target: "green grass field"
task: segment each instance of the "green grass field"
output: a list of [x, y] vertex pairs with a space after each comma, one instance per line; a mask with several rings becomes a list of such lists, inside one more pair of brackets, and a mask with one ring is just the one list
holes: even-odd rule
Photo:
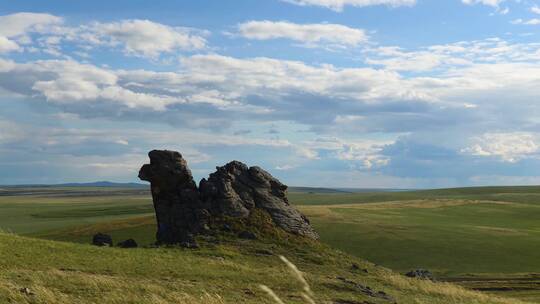
[[[307, 214], [324, 242], [345, 252], [400, 272], [418, 268], [426, 268], [434, 272], [441, 280], [452, 281], [470, 288], [516, 297], [533, 302], [540, 302], [540, 207], [540, 187], [490, 187], [398, 192], [352, 193], [325, 191], [319, 193], [304, 189], [289, 193], [289, 200]], [[31, 189], [16, 193], [4, 193], [0, 198], [0, 226], [3, 230], [25, 235], [57, 240], [88, 243], [95, 232], [109, 232], [116, 241], [133, 237], [142, 244], [150, 244], [154, 238], [154, 223], [151, 200], [148, 193], [139, 189], [94, 189], [50, 190], [33, 195]]]
[[[526, 304], [522, 301], [498, 297], [472, 291], [447, 283], [437, 283], [407, 278], [316, 242], [296, 238], [282, 239], [261, 239], [254, 241], [239, 240], [235, 237], [222, 236], [218, 242], [202, 243], [201, 249], [184, 249], [176, 247], [121, 249], [36, 239], [0, 233], [0, 303], [36, 304], [69, 303], [138, 304], [173, 303], [177, 304], [274, 303], [261, 288], [261, 284], [270, 288], [286, 303], [306, 303], [302, 297], [304, 287], [291, 270], [277, 256], [285, 255], [301, 270], [311, 289], [316, 303], [379, 304], [391, 303], [410, 304], [424, 303], [428, 304]], [[358, 269], [352, 267], [354, 263]]]

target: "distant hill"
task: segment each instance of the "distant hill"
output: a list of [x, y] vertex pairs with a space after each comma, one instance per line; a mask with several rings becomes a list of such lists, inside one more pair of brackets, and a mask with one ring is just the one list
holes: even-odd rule
[[95, 181], [97, 182], [79, 183], [73, 183], [51, 184], [31, 184], [9, 185], [0, 185], [0, 186], [10, 188], [51, 188], [74, 187], [99, 187], [122, 188], [148, 188], [148, 185], [140, 183], [118, 183], [106, 181]]
[[350, 193], [350, 191], [341, 190], [329, 188], [309, 187], [294, 187], [292, 186], [288, 188], [289, 193], [290, 192], [301, 193]]
[[105, 187], [126, 188], [147, 188], [148, 186], [147, 184], [137, 183], [118, 183], [106, 181], [96, 181], [98, 182], [82, 183], [69, 183], [53, 185], [50, 186], [59, 187]]
[[329, 193], [327, 194], [336, 193], [365, 193], [386, 192], [394, 192], [411, 191], [415, 191], [412, 189], [403, 189], [381, 188], [333, 188], [311, 187], [297, 187], [291, 186], [293, 187], [289, 187], [289, 192], [300, 193]]

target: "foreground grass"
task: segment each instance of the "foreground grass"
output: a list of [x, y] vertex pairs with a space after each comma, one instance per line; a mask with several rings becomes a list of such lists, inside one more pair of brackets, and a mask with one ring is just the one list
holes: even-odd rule
[[[540, 248], [540, 187], [489, 187], [382, 193], [323, 193], [293, 192], [289, 194], [290, 200], [309, 216], [325, 243], [356, 256], [402, 272], [417, 268], [427, 268], [435, 272], [438, 277], [467, 287], [521, 298], [540, 303], [540, 261], [538, 254]], [[33, 193], [33, 189], [25, 189], [25, 196], [0, 196], [0, 228], [30, 236], [89, 244], [92, 235], [98, 232], [110, 233], [116, 241], [134, 237], [140, 244], [147, 245], [154, 241], [155, 226], [152, 211], [151, 199], [145, 191], [119, 190], [86, 189], [48, 189], [46, 194]], [[195, 297], [208, 296], [195, 293]]]
[[[313, 291], [317, 303], [394, 303], [463, 303], [506, 303], [511, 304], [524, 303], [517, 300], [499, 298], [468, 290], [446, 283], [441, 284], [405, 278], [381, 267], [376, 266], [313, 242], [291, 239], [275, 243], [268, 241], [241, 241], [230, 239], [220, 239], [217, 245], [206, 244], [202, 249], [188, 250], [177, 248], [142, 248], [130, 250], [111, 248], [100, 248], [87, 245], [41, 240], [0, 233], [0, 303], [274, 303], [259, 287], [260, 283], [268, 286], [287, 303], [302, 303], [302, 284], [296, 281], [277, 255], [286, 255], [302, 271]], [[394, 299], [390, 300], [370, 296], [361, 291], [355, 284], [367, 285], [375, 291], [383, 291]], [[352, 262], [358, 264], [360, 270], [351, 269]]]

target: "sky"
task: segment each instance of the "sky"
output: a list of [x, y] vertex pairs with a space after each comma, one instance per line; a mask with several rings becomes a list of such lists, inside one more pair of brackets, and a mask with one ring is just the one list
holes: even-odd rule
[[178, 150], [187, 160], [197, 180], [233, 159], [262, 167], [287, 184], [295, 186], [377, 188], [430, 188], [487, 185], [540, 185], [540, 0], [230, 0], [166, 1], [118, 0], [112, 1], [20, 0], [0, 2], [0, 184], [40, 184], [95, 181], [136, 182], [139, 167], [148, 161], [147, 152], [153, 149]]

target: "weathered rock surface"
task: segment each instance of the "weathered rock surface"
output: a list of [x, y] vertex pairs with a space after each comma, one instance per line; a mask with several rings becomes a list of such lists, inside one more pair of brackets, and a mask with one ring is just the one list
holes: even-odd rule
[[239, 161], [233, 161], [222, 167], [218, 167], [216, 172], [211, 174], [208, 179], [202, 179], [198, 189], [186, 162], [180, 153], [174, 151], [160, 150], [154, 150], [149, 153], [150, 163], [143, 166], [140, 171], [139, 178], [150, 182], [158, 226], [158, 231], [156, 236], [158, 243], [178, 243], [188, 247], [196, 247], [193, 236], [210, 232], [209, 224], [212, 218], [231, 218], [242, 219], [247, 218], [256, 210], [267, 212], [275, 225], [287, 232], [311, 238], [318, 239], [317, 233], [312, 229], [307, 218], [289, 204], [286, 195], [286, 186], [259, 167], [249, 167]]
[[249, 167], [239, 161], [233, 161], [222, 167], [218, 167], [216, 172], [211, 174], [207, 180], [201, 180], [200, 185], [201, 198], [209, 205], [212, 214], [223, 215], [234, 217], [247, 217], [255, 209], [262, 209], [270, 215], [277, 226], [288, 232], [317, 239], [318, 235], [311, 227], [308, 219], [288, 203], [286, 195], [287, 186], [259, 167]]
[[127, 239], [127, 240], [119, 242], [117, 245], [118, 247], [123, 248], [137, 248], [138, 246], [137, 242], [133, 239]]
[[151, 182], [151, 188], [158, 227], [157, 235], [156, 236], [158, 243], [188, 243], [193, 242], [193, 233], [197, 233], [200, 229], [200, 225], [204, 223], [205, 210], [202, 208], [198, 190], [186, 162], [178, 152], [153, 150], [149, 153], [150, 163], [143, 166], [139, 173], [139, 179]]
[[416, 269], [418, 270], [413, 270], [405, 274], [405, 276], [413, 278], [416, 278], [421, 279], [434, 281], [434, 277], [432, 273], [428, 270], [422, 269]]
[[93, 236], [92, 244], [96, 246], [105, 246], [112, 247], [113, 245], [112, 237], [110, 235], [99, 233], [98, 233]]

